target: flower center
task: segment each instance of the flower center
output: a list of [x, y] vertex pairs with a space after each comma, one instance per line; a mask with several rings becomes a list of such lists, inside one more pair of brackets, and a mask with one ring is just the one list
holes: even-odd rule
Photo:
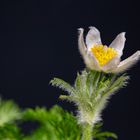
[[90, 49], [90, 50], [96, 58], [98, 61], [101, 67], [102, 66], [104, 65], [117, 55], [117, 51], [113, 48], [110, 48], [104, 45], [95, 45], [91, 48]]

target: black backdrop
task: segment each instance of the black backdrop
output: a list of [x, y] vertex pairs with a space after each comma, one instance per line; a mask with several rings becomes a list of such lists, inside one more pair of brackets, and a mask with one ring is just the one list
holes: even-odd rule
[[[68, 110], [74, 111], [74, 105], [67, 103], [58, 101], [58, 96], [60, 95], [61, 91], [50, 86], [49, 83], [50, 79], [56, 76], [64, 79], [72, 84], [76, 76], [76, 73], [84, 68], [83, 62], [79, 54], [77, 44], [77, 28], [82, 27], [88, 31], [88, 26], [96, 26], [101, 32], [103, 42], [108, 45], [114, 38], [117, 34], [123, 31], [126, 31], [126, 36], [127, 40], [124, 52], [123, 59], [130, 55], [140, 48], [140, 41], [139, 37], [140, 31], [139, 13], [140, 13], [138, 1], [119, 0], [115, 1], [107, 0], [42, 0], [29, 0], [25, 1], [5, 0], [0, 2], [0, 94], [5, 99], [12, 99], [18, 103], [22, 107], [46, 106], [48, 109], [55, 104], [59, 104], [64, 108]], [[139, 87], [140, 83], [139, 74], [139, 67], [138, 65], [129, 71], [131, 78], [130, 82], [127, 88], [123, 89], [112, 98], [107, 108], [103, 113], [104, 125], [104, 130], [111, 130], [115, 132], [119, 135], [119, 140], [126, 140], [139, 139], [140, 111], [140, 98]]]

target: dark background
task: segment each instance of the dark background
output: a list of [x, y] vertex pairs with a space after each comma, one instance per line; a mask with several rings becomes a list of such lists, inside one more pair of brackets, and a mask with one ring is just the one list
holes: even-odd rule
[[[49, 81], [54, 77], [60, 77], [72, 84], [76, 76], [76, 73], [84, 68], [84, 65], [78, 51], [77, 40], [77, 28], [82, 27], [88, 31], [88, 26], [96, 26], [101, 32], [103, 42], [108, 45], [115, 37], [119, 33], [126, 30], [126, 39], [127, 37], [126, 47], [124, 51], [123, 59], [129, 56], [140, 48], [140, 30], [139, 13], [140, 13], [138, 1], [119, 0], [115, 1], [107, 0], [49, 0], [51, 1], [43, 0], [29, 0], [25, 1], [17, 0], [18, 1], [10, 0], [5, 0], [0, 2], [0, 94], [5, 99], [12, 99], [18, 103], [22, 107], [46, 106], [48, 109], [55, 104], [59, 104], [64, 108], [68, 110], [74, 111], [74, 105], [67, 103], [58, 101], [58, 97], [61, 93], [61, 91], [49, 85]], [[104, 129], [113, 131], [117, 133], [119, 137], [119, 140], [132, 140], [139, 139], [140, 111], [140, 101], [139, 84], [140, 86], [139, 66], [137, 65], [130, 70], [131, 79], [127, 88], [123, 89], [112, 98], [107, 108], [103, 113], [104, 125]]]

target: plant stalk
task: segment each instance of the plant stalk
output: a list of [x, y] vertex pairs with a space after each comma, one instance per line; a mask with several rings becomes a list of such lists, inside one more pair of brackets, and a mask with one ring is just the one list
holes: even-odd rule
[[92, 125], [88, 124], [83, 124], [83, 129], [82, 140], [93, 140], [92, 135]]

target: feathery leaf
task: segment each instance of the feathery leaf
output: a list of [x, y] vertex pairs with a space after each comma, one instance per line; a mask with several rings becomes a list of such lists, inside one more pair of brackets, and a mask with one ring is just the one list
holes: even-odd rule
[[68, 83], [64, 81], [63, 80], [58, 78], [55, 78], [49, 82], [54, 86], [58, 87], [63, 90], [66, 91], [71, 95], [76, 94], [76, 90]]

